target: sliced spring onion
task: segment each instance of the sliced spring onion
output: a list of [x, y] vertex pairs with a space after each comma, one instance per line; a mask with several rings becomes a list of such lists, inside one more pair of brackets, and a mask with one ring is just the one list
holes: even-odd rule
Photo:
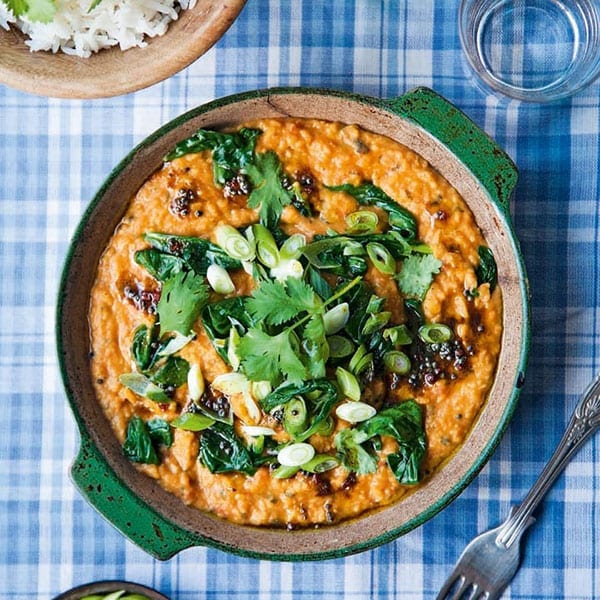
[[304, 271], [302, 264], [296, 259], [287, 259], [285, 260], [280, 260], [277, 266], [270, 269], [270, 273], [273, 278], [281, 282], [285, 282], [286, 279], [290, 277], [298, 279], [302, 278]]
[[193, 362], [190, 367], [187, 376], [188, 394], [190, 399], [194, 402], [198, 401], [203, 395], [205, 391], [205, 382], [204, 377], [199, 365]]
[[168, 356], [172, 355], [176, 353], [184, 347], [197, 336], [195, 333], [192, 333], [188, 336], [184, 336], [178, 332], [174, 332], [176, 333], [158, 353], [159, 356]]
[[215, 422], [215, 420], [203, 414], [195, 413], [189, 413], [189, 412], [181, 415], [172, 421], [171, 421], [170, 425], [176, 428], [195, 432], [204, 430], [212, 426]]
[[393, 346], [407, 345], [412, 343], [412, 336], [407, 326], [403, 324], [397, 326], [388, 328], [383, 331], [383, 335], [384, 339], [389, 339]]
[[382, 311], [382, 312], [370, 315], [363, 326], [361, 333], [364, 335], [370, 335], [375, 332], [383, 328], [388, 322], [391, 317], [391, 312], [387, 311]]
[[359, 401], [361, 396], [361, 390], [357, 379], [354, 374], [353, 374], [342, 367], [338, 367], [335, 373], [338, 384], [343, 395], [348, 398], [354, 401]]
[[366, 210], [360, 210], [349, 214], [345, 218], [346, 223], [348, 230], [348, 232], [356, 234], [367, 233], [373, 233], [378, 225], [379, 221], [378, 215], [374, 212]]
[[294, 436], [302, 432], [306, 429], [308, 417], [308, 414], [304, 400], [301, 396], [296, 396], [285, 404], [283, 412], [283, 424], [284, 428], [290, 435]]
[[256, 224], [252, 226], [252, 230], [256, 246], [256, 256], [266, 267], [273, 268], [277, 266], [280, 260], [279, 250], [271, 232], [262, 224]]
[[365, 421], [374, 416], [377, 411], [373, 406], [362, 402], [346, 402], [339, 405], [336, 409], [336, 415], [340, 418], [351, 423], [356, 423]]
[[235, 291], [235, 287], [228, 272], [222, 266], [215, 264], [211, 264], [207, 269], [206, 276], [209, 284], [214, 291], [220, 294], [230, 294]]
[[309, 461], [301, 466], [302, 470], [312, 473], [321, 473], [332, 469], [338, 466], [339, 462], [337, 458], [331, 455], [323, 454], [317, 454]]
[[330, 416], [322, 421], [315, 427], [314, 432], [316, 434], [324, 436], [327, 436], [332, 434], [335, 428], [335, 424], [334, 419]]
[[376, 295], [372, 295], [369, 300], [368, 304], [365, 311], [369, 314], [374, 314], [379, 312], [382, 310], [385, 303], [385, 298], [380, 297]]
[[271, 393], [272, 389], [271, 383], [267, 380], [251, 382], [250, 387], [251, 393], [254, 398], [258, 400], [261, 400], [265, 398]]
[[390, 372], [405, 375], [411, 370], [411, 363], [409, 357], [404, 352], [398, 351], [389, 351], [384, 356], [384, 363], [386, 367]]
[[125, 386], [138, 395], [159, 403], [168, 403], [172, 401], [162, 388], [151, 381], [145, 376], [139, 373], [127, 373], [119, 376], [120, 383]]
[[247, 435], [251, 437], [266, 436], [271, 436], [276, 434], [275, 430], [269, 427], [259, 426], [254, 426], [243, 424], [241, 426], [242, 431]]
[[287, 466], [281, 465], [272, 472], [272, 477], [279, 479], [285, 479], [293, 477], [300, 469], [300, 466]]
[[240, 359], [238, 355], [237, 350], [239, 345], [240, 337], [238, 332], [235, 327], [231, 327], [229, 334], [227, 349], [227, 357], [234, 371], [238, 371], [241, 363]]
[[242, 261], [252, 261], [255, 257], [255, 250], [254, 243], [243, 236], [240, 232], [230, 225], [221, 224], [215, 230], [216, 241], [219, 246], [223, 248], [228, 255]]
[[306, 237], [301, 234], [297, 233], [290, 236], [282, 245], [280, 249], [280, 255], [282, 259], [298, 259], [302, 253], [302, 249], [306, 244]]
[[249, 390], [250, 384], [249, 380], [241, 373], [230, 372], [216, 377], [211, 384], [213, 388], [227, 395], [245, 392]]
[[345, 256], [362, 256], [366, 254], [366, 252], [363, 246], [360, 242], [352, 240], [348, 240], [348, 241], [344, 243], [343, 254]]
[[379, 271], [385, 274], [394, 274], [396, 270], [396, 261], [389, 251], [382, 244], [375, 242], [367, 243], [366, 249], [367, 253], [373, 264]]
[[438, 323], [430, 323], [424, 325], [419, 328], [418, 333], [422, 340], [428, 343], [441, 343], [449, 341], [454, 336], [451, 328], [444, 324]]
[[281, 465], [291, 467], [299, 467], [308, 462], [315, 456], [315, 448], [309, 444], [304, 442], [294, 443], [284, 447], [277, 453], [277, 460]]
[[329, 310], [323, 315], [323, 319], [326, 335], [332, 335], [343, 329], [347, 323], [349, 318], [349, 305], [346, 301], [335, 306]]
[[327, 340], [329, 347], [329, 354], [331, 358], [342, 358], [351, 355], [354, 350], [354, 346], [351, 340], [343, 336], [333, 335], [327, 338]]
[[357, 376], [361, 374], [373, 361], [373, 357], [372, 353], [368, 353], [366, 348], [364, 344], [361, 344], [357, 349], [351, 359], [348, 366], [350, 371]]

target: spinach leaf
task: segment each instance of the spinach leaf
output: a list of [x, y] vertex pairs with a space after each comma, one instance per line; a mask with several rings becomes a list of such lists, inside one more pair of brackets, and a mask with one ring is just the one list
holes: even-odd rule
[[253, 161], [256, 140], [262, 132], [256, 129], [243, 128], [235, 133], [225, 133], [204, 129], [200, 129], [192, 136], [178, 143], [171, 152], [165, 156], [165, 161], [170, 161], [190, 153], [195, 153], [207, 150], [212, 150], [213, 172], [214, 182], [221, 187], [230, 179], [239, 173], [241, 169]]
[[171, 277], [174, 273], [185, 269], [192, 270], [198, 275], [206, 275], [207, 268], [212, 264], [216, 264], [228, 270], [236, 270], [242, 268], [241, 261], [232, 258], [220, 247], [206, 239], [190, 236], [179, 236], [155, 232], [147, 232], [143, 237], [153, 247], [136, 252], [134, 258], [136, 262], [145, 268], [158, 280], [163, 281]]
[[248, 309], [247, 303], [249, 297], [239, 296], [228, 298], [206, 305], [201, 312], [202, 322], [205, 329], [215, 348], [224, 360], [229, 361], [227, 354], [227, 345], [231, 327], [235, 327], [240, 335], [246, 333], [255, 323], [253, 318]]
[[339, 458], [342, 463], [348, 470], [361, 474], [366, 474], [376, 472], [378, 462], [377, 457], [367, 449], [366, 443], [370, 438], [365, 432], [355, 428], [347, 428], [339, 431], [335, 437], [335, 443]]
[[476, 270], [478, 285], [485, 283], [490, 283], [490, 292], [493, 292], [497, 284], [497, 266], [492, 252], [490, 248], [485, 246], [479, 246], [478, 251], [480, 262]]
[[350, 236], [334, 235], [316, 239], [302, 249], [302, 255], [306, 257], [311, 265], [315, 268], [348, 278], [352, 278], [364, 275], [368, 268], [368, 264], [363, 252], [357, 254], [348, 252], [348, 247], [352, 244], [356, 244]]
[[203, 277], [190, 271], [185, 272], [181, 271], [174, 274], [162, 284], [161, 296], [157, 306], [161, 335], [167, 332], [178, 332], [185, 336], [189, 334], [195, 321], [208, 300], [209, 296], [209, 289]]
[[211, 427], [201, 433], [199, 456], [202, 463], [213, 473], [221, 473], [237, 471], [252, 475], [257, 471], [253, 462], [251, 453], [241, 440], [236, 434], [232, 426], [217, 422]]
[[390, 436], [398, 442], [398, 450], [387, 457], [387, 461], [395, 476], [400, 483], [409, 485], [416, 484], [419, 480], [419, 468], [426, 451], [426, 443], [421, 406], [411, 399], [383, 410], [371, 418], [352, 429], [341, 430], [335, 437], [335, 442], [341, 461], [348, 469], [361, 473], [373, 472], [367, 469], [376, 469], [376, 459], [368, 452], [366, 444], [377, 436]]
[[307, 439], [317, 431], [322, 423], [326, 420], [334, 406], [338, 402], [339, 396], [337, 388], [333, 382], [324, 378], [298, 383], [287, 383], [280, 386], [260, 402], [261, 406], [268, 413], [277, 407], [286, 404], [297, 396], [304, 396], [310, 417], [309, 424], [306, 430], [295, 435], [295, 439], [300, 440]]
[[139, 325], [134, 332], [131, 348], [131, 353], [135, 363], [139, 371], [143, 372], [150, 368], [155, 357], [156, 327], [149, 328], [145, 325]]
[[358, 186], [354, 186], [350, 184], [345, 184], [337, 186], [328, 186], [329, 190], [346, 192], [356, 199], [360, 205], [375, 206], [387, 212], [389, 225], [392, 229], [397, 231], [407, 240], [412, 240], [416, 238], [418, 226], [416, 220], [412, 214], [388, 195], [380, 188], [370, 182], [366, 182]]
[[169, 423], [163, 419], [159, 418], [153, 418], [146, 422], [150, 437], [154, 444], [161, 444], [167, 447], [171, 447], [173, 439], [171, 429]]
[[160, 461], [157, 450], [159, 444], [170, 446], [172, 442], [172, 437], [168, 423], [162, 419], [156, 418], [146, 422], [138, 416], [133, 416], [128, 423], [125, 441], [123, 445], [123, 451], [126, 457], [133, 462], [158, 465]]
[[178, 387], [186, 383], [188, 372], [190, 368], [188, 361], [180, 357], [174, 356], [167, 356], [163, 364], [159, 366], [152, 375], [152, 381], [165, 386], [169, 386]]

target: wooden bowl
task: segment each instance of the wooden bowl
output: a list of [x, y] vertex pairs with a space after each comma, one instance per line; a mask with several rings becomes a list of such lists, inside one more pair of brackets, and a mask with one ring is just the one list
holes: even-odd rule
[[25, 42], [25, 36], [14, 26], [8, 32], [0, 27], [0, 82], [22, 91], [45, 96], [67, 98], [94, 98], [109, 97], [136, 91], [161, 81], [182, 70], [202, 55], [215, 44], [230, 26], [243, 8], [247, 0], [197, 0], [196, 7], [181, 12], [179, 18], [172, 22], [164, 35], [147, 39], [148, 45], [142, 49], [137, 47], [122, 51], [117, 47], [102, 50], [88, 58], [74, 57], [61, 52], [54, 54], [48, 51], [31, 52]]
[[[529, 308], [527, 281], [519, 249], [511, 224], [508, 204], [517, 176], [515, 165], [502, 150], [459, 110], [429, 89], [421, 88], [389, 101], [332, 91], [286, 88], [246, 93], [218, 100], [191, 111], [162, 127], [133, 150], [114, 170], [89, 206], [74, 237], [62, 277], [57, 316], [57, 343], [64, 383], [81, 435], [81, 449], [72, 468], [72, 478], [84, 496], [124, 534], [155, 556], [164, 559], [191, 545], [207, 545], [244, 555], [281, 560], [302, 560], [338, 557], [377, 546], [415, 528], [440, 511], [464, 489], [491, 456], [512, 415], [523, 380], [529, 335]], [[454, 454], [447, 464], [421, 487], [398, 503], [331, 527], [291, 531], [235, 525], [187, 506], [128, 463], [95, 395], [88, 357], [89, 350], [88, 305], [98, 260], [127, 205], [143, 182], [162, 164], [162, 158], [175, 144], [200, 128], [223, 128], [254, 118], [287, 116], [339, 120], [391, 137], [418, 152], [456, 188], [468, 204], [496, 259], [503, 300], [503, 335], [498, 367], [491, 393], [464, 445]]]

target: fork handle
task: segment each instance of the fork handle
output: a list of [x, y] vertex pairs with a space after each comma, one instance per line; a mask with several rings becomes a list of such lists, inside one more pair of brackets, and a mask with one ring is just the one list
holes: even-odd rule
[[496, 539], [497, 544], [507, 548], [520, 539], [521, 535], [530, 523], [530, 517], [552, 485], [574, 455], [593, 433], [597, 431], [600, 426], [600, 375], [588, 387], [583, 394], [576, 407], [565, 432], [554, 453], [521, 503], [510, 515], [501, 527]]

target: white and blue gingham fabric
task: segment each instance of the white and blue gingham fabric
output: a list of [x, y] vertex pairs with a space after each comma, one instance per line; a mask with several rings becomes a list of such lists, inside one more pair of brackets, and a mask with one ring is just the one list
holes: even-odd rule
[[[521, 500], [559, 440], [578, 395], [600, 367], [600, 138], [600, 84], [594, 85], [568, 101], [546, 107], [502, 100], [475, 88], [465, 68], [456, 26], [458, 0], [249, 0], [237, 21], [213, 49], [177, 76], [142, 91], [111, 99], [76, 101], [49, 99], [21, 93], [0, 85], [0, 600], [48, 599], [73, 585], [101, 579], [128, 579], [156, 587], [174, 600], [260, 599], [265, 600], [420, 600], [433, 599], [463, 548], [476, 533], [501, 522], [511, 506]], [[343, 559], [301, 563], [280, 563], [241, 558], [212, 549], [192, 548], [165, 562], [156, 561], [125, 539], [78, 495], [67, 474], [78, 447], [78, 437], [59, 377], [54, 343], [54, 310], [58, 280], [71, 235], [85, 207], [113, 166], [138, 142], [165, 122], [193, 107], [223, 95], [259, 88], [298, 85], [331, 88], [390, 98], [418, 85], [430, 86], [466, 112], [512, 156], [521, 171], [511, 210], [531, 282], [533, 323], [531, 356], [519, 406], [499, 447], [479, 476], [450, 506], [420, 528], [382, 547]], [[505, 597], [524, 599], [600, 599], [600, 439], [591, 439], [550, 492], [526, 540], [523, 564]]]

